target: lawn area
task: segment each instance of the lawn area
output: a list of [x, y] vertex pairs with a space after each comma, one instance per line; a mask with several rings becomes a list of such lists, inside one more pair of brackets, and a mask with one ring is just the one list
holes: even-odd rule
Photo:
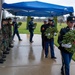
[[[22, 24], [19, 28], [20, 35], [21, 34], [29, 34], [29, 32], [26, 28], [26, 22], [22, 22]], [[43, 23], [41, 22], [37, 22], [37, 26], [35, 30], [34, 29], [34, 34], [40, 34], [40, 28]]]
[[[30, 31], [26, 30], [26, 22], [22, 22], [22, 24], [19, 28], [20, 35], [21, 34], [29, 34], [29, 32]], [[57, 47], [58, 45], [57, 40], [60, 29], [65, 27], [67, 25], [64, 23], [62, 23], [61, 27], [59, 23], [57, 25], [58, 32], [57, 36], [53, 37], [55, 38], [54, 42]], [[43, 23], [44, 22], [36, 22], [37, 24], [35, 31], [34, 29], [34, 34], [41, 34], [40, 29], [40, 28]], [[75, 60], [75, 53], [73, 56], [73, 60]]]

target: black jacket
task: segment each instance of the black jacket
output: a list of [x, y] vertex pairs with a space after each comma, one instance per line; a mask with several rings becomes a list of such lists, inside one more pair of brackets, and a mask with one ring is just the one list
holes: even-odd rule
[[29, 32], [33, 32], [34, 30], [33, 26], [34, 28], [34, 24], [33, 21], [30, 21], [28, 25], [29, 31]]
[[65, 48], [61, 46], [63, 38], [63, 37], [70, 29], [68, 26], [66, 27], [61, 29], [58, 37], [58, 41], [59, 47], [58, 47], [60, 50], [68, 53], [65, 49]]
[[44, 33], [46, 29], [46, 24], [43, 24], [41, 27], [40, 31], [41, 31], [42, 36], [44, 36]]

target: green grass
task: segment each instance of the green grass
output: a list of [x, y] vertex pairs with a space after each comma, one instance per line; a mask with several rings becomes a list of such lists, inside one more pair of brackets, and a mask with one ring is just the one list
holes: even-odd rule
[[61, 27], [59, 23], [58, 22], [57, 27], [58, 31], [57, 36], [54, 37], [54, 42], [56, 46], [59, 46], [57, 42], [59, 31], [60, 33], [60, 29], [66, 27], [66, 24], [64, 23], [62, 23]]
[[[26, 22], [22, 22], [22, 24], [19, 28], [20, 35], [21, 34], [29, 34], [29, 32], [26, 28]], [[42, 22], [38, 22], [37, 25], [36, 29], [34, 30], [34, 34], [40, 34], [40, 28], [43, 23]]]
[[[19, 33], [22, 34], [29, 34], [29, 32], [26, 28], [26, 22], [22, 22], [22, 24], [19, 28]], [[58, 46], [59, 46], [57, 42], [58, 36], [60, 29], [66, 27], [66, 24], [64, 23], [62, 23], [61, 27], [59, 23], [57, 25], [58, 32], [57, 36], [53, 37], [55, 38], [54, 41], [55, 45]], [[35, 31], [34, 29], [34, 34], [41, 34], [40, 29], [40, 28], [43, 23], [44, 22], [36, 22], [37, 24]], [[73, 56], [73, 60], [75, 60], [75, 53]]]
[[22, 25], [18, 28], [20, 29], [18, 29], [20, 34], [29, 34], [29, 32], [30, 31], [26, 30], [26, 22], [22, 22]]

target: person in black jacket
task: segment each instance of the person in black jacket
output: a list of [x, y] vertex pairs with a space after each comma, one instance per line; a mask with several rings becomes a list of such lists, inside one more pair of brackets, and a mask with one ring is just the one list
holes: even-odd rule
[[[62, 57], [62, 61], [61, 74], [64, 75], [70, 75], [70, 65], [71, 59], [73, 54], [68, 52], [68, 51], [65, 50], [66, 46], [64, 45], [63, 47], [62, 43], [63, 37], [68, 31], [73, 30], [74, 23], [75, 21], [75, 17], [73, 16], [68, 16], [67, 19], [67, 27], [61, 29], [58, 37], [58, 42], [60, 46], [58, 48], [60, 49]], [[65, 71], [64, 72], [64, 70], [65, 70]]]
[[32, 41], [34, 35], [33, 31], [34, 33], [34, 26], [33, 19], [35, 18], [31, 17], [31, 19], [28, 24], [28, 28], [30, 33], [30, 41], [29, 39], [30, 43], [33, 43], [33, 39]]
[[13, 40], [16, 33], [17, 36], [19, 41], [23, 41], [22, 40], [20, 37], [18, 29], [17, 18], [15, 16], [13, 23], [12, 22], [13, 26], [13, 33], [12, 40]]
[[[48, 39], [46, 35], [44, 39], [45, 41], [45, 58], [49, 57], [48, 56], [48, 49], [50, 45], [50, 47], [51, 59], [56, 59], [54, 51], [54, 38], [52, 38]], [[52, 19], [50, 19], [49, 18], [48, 23], [45, 27], [45, 32], [47, 28], [51, 27], [55, 27], [54, 23]]]
[[42, 49], [44, 50], [45, 49], [44, 46], [45, 42], [44, 44], [45, 40], [44, 42], [45, 33], [44, 35], [45, 29], [46, 24], [47, 26], [47, 22], [48, 21], [44, 20], [44, 24], [42, 25], [40, 30], [41, 32], [42, 44]]

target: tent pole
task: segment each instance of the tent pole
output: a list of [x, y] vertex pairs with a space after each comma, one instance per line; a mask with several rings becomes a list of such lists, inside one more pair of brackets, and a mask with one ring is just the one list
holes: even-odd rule
[[[5, 9], [3, 9], [2, 12], [2, 18], [6, 18]], [[2, 0], [2, 2], [3, 4], [5, 0]]]
[[0, 28], [1, 30], [1, 26], [2, 14], [2, 5], [4, 1], [5, 0], [0, 0]]

